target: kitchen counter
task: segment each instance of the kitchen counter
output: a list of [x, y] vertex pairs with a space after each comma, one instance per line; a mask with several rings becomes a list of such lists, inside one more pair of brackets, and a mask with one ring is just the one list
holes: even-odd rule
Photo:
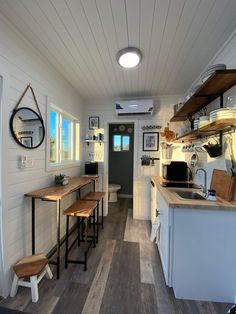
[[215, 201], [190, 199], [182, 199], [174, 191], [192, 191], [200, 193], [201, 189], [161, 187], [161, 179], [157, 177], [152, 177], [152, 192], [155, 191], [156, 195], [155, 202], [156, 204], [155, 211], [158, 215], [156, 218], [156, 241], [159, 252], [164, 276], [167, 286], [172, 287], [176, 298], [196, 300], [203, 300], [215, 302], [235, 302], [236, 288], [236, 272], [235, 268], [236, 262], [235, 242], [236, 234], [236, 202], [228, 202], [219, 198]]
[[153, 183], [154, 183], [156, 187], [161, 193], [163, 197], [170, 207], [179, 208], [203, 209], [207, 210], [211, 210], [232, 211], [236, 211], [236, 203], [235, 201], [231, 202], [226, 201], [218, 197], [216, 201], [204, 200], [188, 199], [184, 199], [180, 198], [176, 193], [173, 192], [180, 190], [182, 191], [184, 190], [197, 192], [201, 194], [200, 190], [199, 189], [187, 188], [176, 188], [162, 187], [161, 185], [162, 179], [159, 177], [152, 177], [151, 179]]

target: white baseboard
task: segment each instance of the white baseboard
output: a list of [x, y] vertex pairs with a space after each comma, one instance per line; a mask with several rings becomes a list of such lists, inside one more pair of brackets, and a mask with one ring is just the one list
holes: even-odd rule
[[133, 195], [123, 194], [118, 194], [118, 197], [123, 198], [133, 198]]

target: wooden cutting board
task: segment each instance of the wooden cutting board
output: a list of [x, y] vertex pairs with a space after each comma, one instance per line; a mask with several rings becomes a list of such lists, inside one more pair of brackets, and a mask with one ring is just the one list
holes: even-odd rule
[[226, 171], [217, 169], [214, 169], [213, 171], [210, 188], [216, 190], [216, 195], [223, 199], [227, 201], [231, 201], [232, 199], [234, 188], [235, 180], [235, 176], [229, 176]]

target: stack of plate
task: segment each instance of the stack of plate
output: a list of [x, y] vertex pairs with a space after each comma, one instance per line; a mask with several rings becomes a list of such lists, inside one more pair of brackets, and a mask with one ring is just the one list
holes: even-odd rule
[[212, 122], [216, 121], [220, 119], [236, 119], [236, 109], [232, 108], [222, 108], [215, 110], [211, 111], [210, 116], [210, 122]]
[[198, 129], [199, 125], [199, 119], [195, 119], [194, 122], [194, 130]]
[[209, 116], [207, 115], [205, 116], [203, 116], [199, 117], [199, 123], [198, 127], [200, 128], [210, 123], [209, 120]]
[[201, 74], [201, 81], [204, 82], [217, 70], [224, 70], [226, 69], [226, 65], [224, 64], [216, 64], [211, 66], [205, 71], [205, 72]]

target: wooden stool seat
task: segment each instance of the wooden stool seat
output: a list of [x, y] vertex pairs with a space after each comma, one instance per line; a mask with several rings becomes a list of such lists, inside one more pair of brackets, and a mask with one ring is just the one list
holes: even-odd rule
[[[65, 249], [66, 247], [65, 258], [65, 268], [69, 267], [68, 266], [68, 263], [73, 263], [82, 264], [84, 265], [84, 269], [86, 272], [87, 268], [87, 254], [91, 244], [93, 242], [94, 248], [96, 245], [96, 241], [95, 218], [95, 210], [97, 207], [97, 201], [78, 200], [77, 201], [64, 211], [63, 214], [66, 215], [66, 244]], [[78, 230], [78, 246], [80, 246], [80, 225], [82, 222], [82, 227], [84, 222], [85, 222], [85, 237], [84, 260], [74, 260], [68, 259], [68, 255], [70, 250], [75, 242], [75, 240], [69, 248], [69, 235], [70, 237], [69, 228], [69, 219], [70, 215], [71, 217], [75, 217], [77, 218]], [[89, 236], [88, 235], [88, 218], [93, 217], [93, 234], [92, 239], [94, 240], [89, 242], [88, 240]], [[82, 229], [82, 242], [83, 240], [83, 227]], [[88, 241], [90, 244], [88, 247]]]
[[41, 272], [48, 263], [48, 261], [47, 257], [43, 254], [40, 254], [42, 253], [34, 255], [25, 257], [13, 266], [13, 268], [18, 278], [22, 278], [37, 275], [41, 273]]
[[[13, 269], [15, 273], [10, 294], [11, 298], [15, 296], [17, 292], [18, 286], [22, 286], [26, 287], [31, 288], [32, 301], [37, 302], [39, 297], [38, 292], [38, 284], [45, 274], [50, 280], [53, 276], [49, 267], [47, 257], [42, 253], [33, 255], [24, 257], [13, 266]], [[30, 281], [24, 281], [24, 278], [28, 278], [26, 277], [30, 277]]]
[[106, 193], [104, 192], [89, 192], [84, 196], [81, 198], [84, 200], [96, 201], [98, 202], [102, 200]]
[[84, 197], [83, 195], [82, 200], [92, 201], [96, 201], [98, 205], [97, 210], [99, 213], [99, 204], [101, 200], [102, 206], [102, 211], [101, 222], [100, 224], [97, 219], [97, 240], [98, 242], [98, 225], [102, 225], [101, 226], [103, 230], [103, 219], [104, 215], [103, 210], [103, 199], [106, 194], [105, 192], [101, 192], [97, 191], [99, 192], [88, 192]]
[[90, 217], [94, 209], [96, 208], [97, 204], [95, 201], [87, 201], [79, 200], [74, 203], [68, 208], [63, 212], [64, 215], [76, 217], [83, 217], [87, 218]]

